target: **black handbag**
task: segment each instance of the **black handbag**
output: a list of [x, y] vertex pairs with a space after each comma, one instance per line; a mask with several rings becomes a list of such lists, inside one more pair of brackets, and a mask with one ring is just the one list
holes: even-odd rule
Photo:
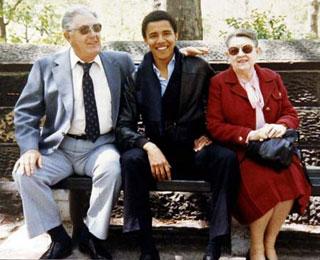
[[293, 154], [295, 153], [299, 155], [299, 152], [296, 143], [299, 138], [298, 132], [294, 129], [287, 129], [286, 133], [280, 138], [269, 139], [262, 141], [249, 141], [246, 153], [248, 157], [262, 164], [273, 168], [277, 170], [280, 170], [287, 167], [291, 164]]

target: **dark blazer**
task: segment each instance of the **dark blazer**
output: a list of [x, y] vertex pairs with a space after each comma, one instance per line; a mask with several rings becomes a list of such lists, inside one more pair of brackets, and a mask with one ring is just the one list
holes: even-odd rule
[[[128, 82], [123, 93], [121, 100], [121, 110], [116, 130], [116, 134], [117, 140], [120, 146], [124, 150], [135, 147], [142, 147], [148, 140], [157, 143], [160, 138], [162, 133], [161, 126], [161, 98], [160, 83], [153, 70], [152, 63], [152, 55], [149, 51], [145, 56], [136, 73]], [[193, 143], [194, 140], [205, 133], [206, 129], [205, 122], [205, 113], [209, 80], [214, 73], [209, 64], [201, 58], [195, 57], [187, 57], [182, 55], [181, 60], [181, 86], [180, 90], [178, 114], [177, 119], [165, 128], [170, 128], [174, 136], [174, 142], [180, 143], [189, 142]], [[138, 132], [137, 123], [141, 118], [145, 128], [145, 135]]]
[[[40, 59], [35, 62], [29, 75], [27, 83], [22, 92], [15, 106], [15, 115], [14, 119], [17, 143], [19, 144], [21, 154], [31, 149], [39, 149], [43, 154], [48, 154], [54, 151], [60, 144], [70, 127], [73, 114], [73, 92], [72, 73], [70, 63], [69, 49], [68, 51], [57, 53]], [[124, 84], [127, 78], [134, 70], [134, 65], [129, 55], [123, 52], [113, 52], [109, 51], [100, 53], [100, 57], [106, 74], [111, 95], [112, 105], [112, 114], [113, 126], [115, 129], [119, 111], [121, 88]], [[114, 133], [111, 135], [106, 135], [105, 143], [114, 141]], [[40, 119], [45, 116], [44, 127], [40, 128]]]

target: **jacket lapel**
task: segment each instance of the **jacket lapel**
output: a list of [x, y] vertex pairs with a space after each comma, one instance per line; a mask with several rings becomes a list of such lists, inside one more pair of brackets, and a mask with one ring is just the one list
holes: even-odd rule
[[73, 91], [72, 74], [70, 60], [69, 51], [65, 51], [65, 52], [58, 54], [55, 60], [54, 59], [55, 64], [55, 68], [54, 66], [52, 70], [53, 74], [53, 77], [59, 92], [67, 113], [68, 114], [72, 116], [73, 112], [73, 98], [74, 96]]
[[143, 60], [138, 71], [139, 76], [141, 85], [142, 100], [145, 102], [144, 106], [148, 111], [143, 112], [148, 115], [149, 120], [160, 122], [161, 121], [162, 101], [161, 92], [161, 88], [160, 83], [153, 69], [153, 62], [152, 55], [150, 52], [145, 55]]
[[[268, 101], [276, 86], [274, 83], [274, 78], [270, 76], [270, 73], [268, 73], [261, 69], [260, 65], [255, 65], [255, 69], [257, 73], [259, 80], [260, 85], [260, 89], [264, 98], [264, 102], [266, 105]], [[248, 98], [247, 94], [245, 90], [240, 84], [235, 73], [232, 68], [233, 67], [229, 67], [226, 72], [225, 82], [231, 86], [231, 90], [236, 94], [245, 98], [248, 99]]]
[[236, 75], [231, 66], [226, 70], [225, 84], [226, 83], [231, 86], [231, 91], [235, 93], [235, 94], [243, 97], [247, 99], [249, 99], [248, 98], [247, 94], [245, 90], [240, 84]]
[[270, 77], [270, 73], [268, 73], [261, 69], [260, 66], [256, 65], [255, 64], [255, 67], [259, 80], [260, 85], [260, 89], [264, 98], [264, 104], [267, 104], [270, 98], [272, 93], [274, 92], [274, 88], [276, 87], [276, 84], [274, 84], [274, 77]]
[[121, 88], [120, 90], [121, 82], [121, 73], [119, 64], [118, 64], [108, 52], [105, 52], [100, 54], [100, 56], [103, 66], [105, 72], [107, 76], [108, 85], [110, 90], [111, 98], [112, 102], [112, 118], [113, 126], [115, 127], [116, 122], [119, 111], [120, 101], [120, 96]]

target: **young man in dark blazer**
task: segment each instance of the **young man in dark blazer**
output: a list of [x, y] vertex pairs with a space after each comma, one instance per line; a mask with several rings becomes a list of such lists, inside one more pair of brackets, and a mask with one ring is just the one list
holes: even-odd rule
[[[152, 237], [152, 219], [149, 203], [149, 190], [155, 182], [176, 179], [204, 179], [210, 182], [213, 188], [212, 197], [212, 215], [210, 221], [209, 243], [203, 259], [219, 259], [221, 238], [230, 232], [230, 212], [232, 183], [238, 177], [238, 162], [233, 152], [214, 143], [206, 134], [205, 113], [209, 79], [214, 73], [209, 64], [199, 57], [187, 57], [180, 53], [175, 45], [177, 38], [177, 30], [176, 21], [165, 11], [153, 11], [145, 17], [142, 24], [142, 35], [150, 50], [145, 56], [137, 71], [129, 81], [122, 93], [119, 119], [116, 131], [117, 141], [124, 152], [121, 159], [121, 163], [124, 186], [124, 232], [138, 231], [141, 250], [141, 259], [159, 259], [159, 255]], [[145, 134], [139, 133], [136, 127], [141, 115], [145, 130]]]

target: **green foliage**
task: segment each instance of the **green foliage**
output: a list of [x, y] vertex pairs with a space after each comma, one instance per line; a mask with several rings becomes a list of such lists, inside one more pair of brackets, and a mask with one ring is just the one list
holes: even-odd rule
[[304, 38], [310, 40], [315, 40], [320, 38], [313, 32], [309, 32], [308, 34], [307, 32], [304, 36]]
[[15, 33], [14, 34], [10, 34], [10, 43], [16, 44], [20, 44], [23, 43], [22, 38], [23, 37], [19, 36]]
[[[289, 40], [292, 38], [292, 34], [285, 23], [285, 16], [268, 16], [266, 12], [260, 12], [256, 9], [253, 9], [249, 17], [243, 18], [237, 18], [233, 17], [225, 19], [226, 23], [231, 27], [235, 29], [243, 28], [248, 29], [252, 29], [256, 31], [258, 39], [266, 39], [285, 40]], [[227, 32], [220, 32], [221, 35], [225, 35]]]
[[64, 42], [60, 27], [60, 23], [61, 15], [57, 14], [58, 6], [50, 1], [23, 0], [17, 5], [15, 9], [12, 8], [17, 1], [11, 0], [7, 0], [5, 3], [3, 12], [7, 22], [9, 23], [6, 29], [8, 42], [13, 43], [24, 43], [47, 44], [63, 44]]

